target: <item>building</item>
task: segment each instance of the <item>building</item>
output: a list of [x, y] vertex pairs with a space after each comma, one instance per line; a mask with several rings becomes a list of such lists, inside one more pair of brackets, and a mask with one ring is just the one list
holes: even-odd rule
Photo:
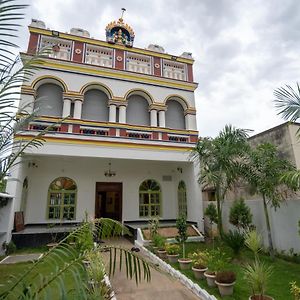
[[162, 220], [175, 220], [180, 213], [186, 213], [188, 220], [198, 225], [199, 230], [203, 230], [201, 190], [197, 182], [198, 168], [189, 158], [189, 150], [193, 148], [198, 136], [194, 92], [197, 86], [193, 78], [193, 59], [190, 53], [185, 52], [179, 56], [166, 54], [161, 46], [150, 44], [147, 49], [134, 48], [134, 30], [121, 18], [107, 25], [105, 41], [93, 39], [86, 30], [72, 28], [69, 34], [47, 29], [43, 21], [33, 20], [29, 28], [30, 36], [27, 53], [22, 53], [23, 60], [45, 47], [53, 49], [42, 66], [28, 82], [22, 86], [21, 106], [31, 103], [39, 117], [31, 123], [26, 131], [17, 135], [15, 139], [29, 139], [48, 126], [54, 126], [45, 136], [45, 143], [43, 147], [27, 150], [20, 164], [11, 171], [11, 178], [19, 179], [9, 181], [7, 191], [14, 197], [8, 225], [1, 240], [9, 240], [17, 218], [22, 223], [16, 235], [28, 232], [35, 234], [49, 223], [74, 224], [81, 222], [87, 213], [90, 217], [109, 217], [127, 224], [131, 222], [144, 222], [157, 215]]

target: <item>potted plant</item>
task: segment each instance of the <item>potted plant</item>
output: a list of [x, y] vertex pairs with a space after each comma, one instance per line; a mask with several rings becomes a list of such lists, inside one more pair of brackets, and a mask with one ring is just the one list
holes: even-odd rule
[[234, 272], [230, 271], [221, 271], [217, 273], [215, 282], [217, 285], [221, 296], [228, 296], [233, 294], [233, 287], [235, 283], [236, 279], [236, 275]]
[[178, 236], [176, 236], [176, 240], [180, 243], [182, 244], [182, 253], [183, 257], [179, 259], [178, 260], [180, 267], [181, 270], [184, 270], [189, 269], [191, 264], [192, 260], [188, 258], [186, 258], [185, 253], [185, 242], [187, 239], [187, 228], [186, 217], [185, 215], [181, 215], [177, 220], [176, 222], [176, 226], [178, 230]]
[[158, 234], [154, 234], [152, 242], [153, 241], [154, 246], [153, 248], [154, 250], [160, 258], [165, 259], [166, 259], [166, 255], [167, 253], [165, 249], [166, 238]]
[[205, 279], [204, 272], [208, 270], [207, 269], [208, 255], [206, 251], [198, 251], [189, 255], [189, 259], [190, 257], [192, 260], [192, 268], [194, 275], [195, 278], [198, 279]]
[[167, 244], [166, 247], [167, 257], [169, 262], [172, 263], [176, 263], [178, 259], [179, 255], [180, 248], [179, 245], [175, 244]]
[[272, 273], [272, 268], [261, 261], [260, 262], [259, 253], [261, 249], [262, 240], [260, 235], [255, 231], [251, 231], [246, 234], [245, 243], [248, 248], [253, 251], [254, 255], [255, 255], [255, 259], [253, 263], [247, 265], [244, 270], [245, 277], [251, 286], [252, 294], [249, 298], [249, 300], [275, 300], [271, 297], [266, 295], [266, 287]]
[[207, 283], [207, 284], [212, 287], [217, 285], [215, 283], [217, 272], [224, 270], [229, 259], [225, 253], [223, 252], [218, 248], [212, 250], [208, 252], [207, 253], [208, 260], [207, 261], [208, 270], [204, 272], [204, 276], [206, 277]]

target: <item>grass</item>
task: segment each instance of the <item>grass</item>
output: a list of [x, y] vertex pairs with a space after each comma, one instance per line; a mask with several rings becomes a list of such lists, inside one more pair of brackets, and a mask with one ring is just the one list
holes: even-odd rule
[[[300, 281], [300, 264], [283, 260], [277, 257], [273, 263], [269, 256], [262, 254], [260, 257], [262, 261], [273, 267], [273, 273], [267, 289], [267, 294], [277, 300], [294, 300], [290, 293], [290, 289], [289, 282], [296, 281], [299, 285]], [[229, 269], [237, 273], [237, 279], [234, 288], [234, 293], [232, 296], [220, 297], [217, 287], [209, 287], [206, 282], [206, 280], [198, 280], [194, 279], [192, 270], [180, 270], [183, 273], [189, 278], [195, 282], [201, 287], [208, 291], [210, 294], [215, 295], [218, 299], [231, 300], [247, 300], [251, 294], [250, 288], [246, 278], [244, 278], [243, 271], [243, 267], [247, 262], [251, 262], [253, 259], [253, 254], [249, 251], [245, 249], [242, 252], [239, 258], [232, 261]], [[212, 245], [208, 245], [203, 243], [186, 243], [186, 253], [190, 253], [199, 250], [212, 249]], [[232, 256], [231, 250], [226, 246], [216, 242], [216, 247], [221, 247], [221, 249]], [[171, 265], [175, 268], [179, 270], [179, 263], [173, 264]]]

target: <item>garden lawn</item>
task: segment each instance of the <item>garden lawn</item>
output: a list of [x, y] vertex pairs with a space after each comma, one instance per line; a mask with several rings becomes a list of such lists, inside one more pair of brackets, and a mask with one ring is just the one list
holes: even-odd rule
[[[267, 295], [271, 296], [276, 300], [294, 300], [290, 293], [290, 282], [295, 281], [300, 285], [300, 264], [286, 261], [277, 257], [273, 263], [267, 255], [260, 254], [260, 259], [273, 268], [273, 272], [268, 286], [267, 287]], [[214, 295], [219, 299], [230, 300], [248, 300], [251, 293], [250, 287], [247, 281], [243, 274], [243, 265], [254, 260], [253, 255], [249, 250], [243, 250], [239, 259], [234, 259], [231, 263], [228, 269], [229, 269], [237, 273], [237, 279], [234, 288], [234, 295], [221, 298], [217, 287], [209, 287], [206, 282], [206, 280], [198, 280], [194, 279], [193, 272], [192, 270], [180, 271], [210, 293]], [[186, 243], [186, 254], [199, 250], [212, 249], [212, 245], [208, 245], [204, 243]], [[231, 250], [226, 246], [217, 243], [215, 247], [219, 247], [232, 257]], [[172, 264], [173, 268], [179, 269], [179, 263]]]

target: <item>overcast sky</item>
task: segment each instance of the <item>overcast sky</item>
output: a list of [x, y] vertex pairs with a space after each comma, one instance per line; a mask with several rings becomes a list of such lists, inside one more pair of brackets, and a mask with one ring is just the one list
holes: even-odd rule
[[[224, 125], [230, 123], [237, 127], [251, 129], [258, 133], [283, 122], [275, 110], [273, 100], [273, 90], [288, 83], [293, 86], [299, 81], [300, 67], [299, 59], [300, 47], [300, 0], [238, 0], [125, 0], [106, 1], [102, 0], [31, 0], [24, 23], [27, 26], [32, 18], [43, 20], [48, 28], [65, 32], [69, 31], [71, 27], [79, 27], [88, 30], [93, 38], [105, 40], [105, 26], [111, 21], [119, 18], [122, 6], [127, 9], [123, 19], [134, 29], [136, 35], [134, 46], [144, 48], [153, 43], [163, 46], [168, 53], [178, 55], [185, 51], [192, 53], [195, 60], [194, 69], [194, 77], [199, 86], [196, 92], [197, 124], [201, 136], [215, 136]], [[22, 49], [26, 49], [28, 36], [26, 27], [21, 33], [21, 41]]]

